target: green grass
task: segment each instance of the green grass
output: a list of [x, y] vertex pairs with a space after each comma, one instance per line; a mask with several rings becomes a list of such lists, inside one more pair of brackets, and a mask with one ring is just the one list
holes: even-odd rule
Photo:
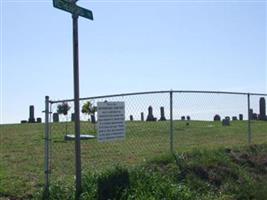
[[[44, 181], [43, 171], [44, 163], [44, 124], [19, 124], [17, 125], [1, 125], [0, 137], [1, 141], [0, 184], [0, 197], [12, 197], [29, 198], [41, 188]], [[82, 141], [81, 147], [82, 151], [82, 164], [83, 174], [100, 173], [115, 165], [131, 166], [142, 165], [154, 158], [164, 155], [170, 151], [169, 130], [169, 121], [164, 122], [127, 122], [127, 128], [126, 139], [122, 141], [103, 143], [98, 143], [96, 139], [86, 141]], [[237, 146], [245, 146], [247, 143], [247, 123], [244, 121], [235, 121], [228, 127], [222, 127], [221, 123], [214, 122], [192, 121], [188, 127], [183, 121], [175, 121], [173, 140], [175, 152], [179, 153], [190, 152], [194, 149], [217, 149], [221, 147], [226, 147], [231, 148]], [[74, 183], [74, 141], [64, 141], [65, 129], [66, 123], [58, 123], [51, 126], [52, 134], [52, 163], [51, 167], [52, 171], [51, 182], [56, 182], [63, 180], [70, 183]], [[252, 123], [252, 142], [258, 144], [267, 143], [267, 122], [256, 121]], [[87, 122], [81, 122], [81, 129], [83, 134], [95, 134], [93, 126]], [[67, 123], [68, 129], [68, 133], [74, 133], [73, 128], [73, 123]]]
[[[253, 145], [255, 146], [229, 149], [220, 148], [215, 150], [193, 150], [190, 152], [174, 156], [170, 154], [164, 155], [138, 166], [130, 168], [126, 166], [115, 166], [108, 170], [100, 172], [91, 172], [84, 175], [83, 180], [83, 192], [81, 196], [81, 200], [99, 199], [97, 200], [112, 199], [116, 200], [149, 199], [154, 200], [163, 199], [202, 200], [239, 200], [254, 199], [259, 200], [263, 200], [267, 199], [266, 187], [267, 183], [267, 168], [266, 163], [267, 149], [267, 145]], [[50, 199], [58, 200], [61, 199], [74, 199], [74, 193], [73, 182], [65, 182], [62, 180], [53, 184], [50, 188]], [[42, 197], [41, 194], [35, 198]]]

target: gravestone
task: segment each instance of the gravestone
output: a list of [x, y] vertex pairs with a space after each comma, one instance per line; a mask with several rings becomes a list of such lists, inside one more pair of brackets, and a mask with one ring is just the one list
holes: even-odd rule
[[221, 119], [220, 115], [216, 114], [213, 119], [215, 120], [213, 121], [221, 121]]
[[153, 115], [153, 110], [152, 106], [149, 106], [148, 109], [148, 115], [146, 121], [156, 121], [156, 117], [155, 119]]
[[35, 123], [34, 112], [34, 106], [32, 105], [30, 105], [29, 110], [29, 117], [28, 122], [31, 123]]
[[190, 116], [188, 116], [186, 117], [189, 122], [191, 118], [190, 117]]
[[164, 107], [160, 107], [160, 121], [166, 121], [164, 110]]
[[253, 109], [249, 109], [249, 119], [252, 120], [253, 118]]
[[236, 121], [237, 119], [237, 117], [236, 116], [232, 116], [232, 121]]
[[185, 120], [185, 116], [181, 116], [181, 120], [184, 121]]
[[42, 120], [39, 116], [37, 119], [37, 123], [42, 123]]
[[225, 116], [225, 119], [230, 121], [230, 117], [229, 116]]
[[242, 121], [243, 119], [243, 114], [239, 114], [239, 120]]
[[258, 118], [258, 114], [257, 113], [253, 113], [252, 118], [252, 120], [257, 120]]
[[21, 120], [21, 124], [28, 123], [28, 121], [26, 120]]
[[222, 125], [225, 126], [229, 126], [230, 124], [230, 120], [227, 118], [226, 118], [222, 120]]
[[144, 121], [144, 114], [145, 113], [141, 112], [141, 121]]
[[53, 122], [59, 122], [59, 114], [57, 113], [53, 113]]
[[133, 115], [130, 115], [130, 121], [133, 121]]
[[72, 113], [71, 116], [71, 121], [74, 122], [75, 120], [75, 113]]
[[259, 108], [260, 112], [259, 116], [259, 120], [266, 120], [266, 109], [265, 98], [263, 97], [261, 97], [259, 101]]

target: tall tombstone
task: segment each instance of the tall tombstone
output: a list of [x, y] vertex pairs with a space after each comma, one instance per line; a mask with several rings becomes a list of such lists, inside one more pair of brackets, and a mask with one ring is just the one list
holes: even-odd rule
[[185, 120], [185, 116], [181, 116], [181, 120], [184, 121]]
[[57, 113], [53, 113], [53, 122], [59, 122], [59, 114]]
[[252, 120], [253, 118], [253, 109], [249, 109], [249, 119]]
[[133, 121], [133, 115], [130, 115], [130, 121]]
[[164, 109], [164, 107], [160, 107], [160, 121], [166, 121]]
[[141, 121], [144, 121], [144, 114], [145, 113], [141, 112]]
[[148, 115], [146, 121], [156, 121], [156, 117], [155, 119], [153, 115], [153, 110], [152, 106], [149, 106], [148, 109]]
[[263, 97], [261, 97], [259, 101], [259, 110], [260, 112], [259, 116], [259, 120], [266, 120], [266, 107], [265, 98]]
[[243, 114], [239, 114], [239, 120], [242, 121], [243, 119]]
[[29, 117], [28, 122], [31, 123], [35, 123], [34, 112], [34, 106], [32, 105], [30, 105], [29, 110]]
[[186, 117], [187, 121], [190, 121], [192, 119], [190, 118], [192, 117], [188, 116]]

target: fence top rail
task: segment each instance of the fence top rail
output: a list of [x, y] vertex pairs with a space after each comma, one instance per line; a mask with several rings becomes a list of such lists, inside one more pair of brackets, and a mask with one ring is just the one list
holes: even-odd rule
[[[80, 100], [86, 100], [95, 99], [108, 98], [124, 96], [144, 95], [149, 94], [155, 94], [172, 93], [190, 93], [195, 94], [193, 93], [204, 94], [219, 94], [238, 95], [252, 95], [263, 96], [267, 96], [267, 94], [261, 93], [253, 93], [237, 92], [219, 91], [206, 91], [188, 90], [166, 90], [162, 91], [151, 91], [143, 92], [125, 93], [109, 95], [97, 96], [90, 97], [80, 98]], [[56, 101], [50, 100], [50, 103], [55, 103], [70, 102], [75, 100], [73, 99], [67, 99], [63, 100], [54, 100]]]

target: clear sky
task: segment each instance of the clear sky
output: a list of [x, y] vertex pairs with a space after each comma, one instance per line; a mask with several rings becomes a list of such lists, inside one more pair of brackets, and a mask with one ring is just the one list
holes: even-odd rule
[[[79, 5], [92, 10], [94, 14], [94, 21], [80, 18], [79, 23], [80, 63], [80, 96], [84, 97], [118, 93], [157, 90], [217, 90], [267, 93], [266, 48], [266, 18], [267, 5], [266, 1], [129, 1], [98, 1], [80, 0]], [[54, 8], [51, 1], [43, 0], [1, 0], [1, 118], [0, 123], [18, 123], [23, 119], [28, 119], [29, 105], [35, 105], [35, 116], [43, 118], [44, 100], [45, 96], [49, 95], [51, 99], [73, 98], [72, 36], [72, 23], [70, 14], [61, 10]]]

